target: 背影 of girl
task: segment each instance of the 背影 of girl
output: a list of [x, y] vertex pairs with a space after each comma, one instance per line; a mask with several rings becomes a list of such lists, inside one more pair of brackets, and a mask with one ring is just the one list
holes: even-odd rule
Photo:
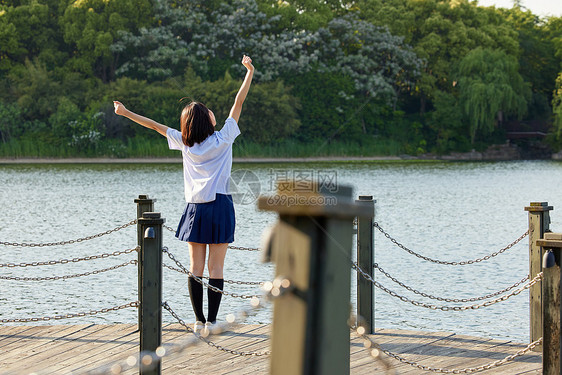
[[251, 58], [245, 55], [241, 61], [247, 71], [243, 82], [236, 96], [228, 117], [220, 131], [215, 131], [216, 121], [214, 113], [202, 103], [192, 101], [183, 108], [180, 118], [180, 131], [130, 111], [120, 101], [114, 101], [115, 114], [123, 116], [145, 127], [152, 129], [167, 138], [169, 148], [181, 151], [183, 162], [183, 175], [186, 204], [175, 235], [179, 240], [187, 242], [190, 258], [190, 271], [193, 275], [188, 278], [189, 295], [195, 316], [194, 332], [199, 331], [206, 327], [211, 328], [216, 322], [222, 296], [220, 292], [207, 287], [207, 316], [203, 310], [203, 285], [195, 279], [203, 276], [206, 260], [209, 276], [209, 285], [222, 291], [224, 282], [223, 271], [228, 245], [234, 241], [235, 223], [235, 213], [232, 197], [229, 193], [229, 183], [232, 165], [232, 147], [235, 140], [240, 134], [238, 123], [244, 102], [250, 88], [254, 71]]

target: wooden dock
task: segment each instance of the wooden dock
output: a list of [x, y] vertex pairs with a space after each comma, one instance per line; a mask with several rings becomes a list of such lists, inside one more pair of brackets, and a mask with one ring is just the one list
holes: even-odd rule
[[[138, 352], [139, 336], [136, 325], [130, 324], [113, 325], [63, 325], [41, 326], [0, 326], [0, 374], [55, 374], [80, 373], [113, 362], [123, 360]], [[475, 367], [502, 359], [524, 348], [524, 344], [466, 336], [447, 332], [434, 333], [414, 331], [380, 329], [371, 337], [384, 348], [409, 360], [428, 366], [452, 369]], [[164, 358], [161, 370], [165, 374], [267, 374], [269, 370], [269, 356], [247, 357], [235, 356], [201, 343], [173, 356]], [[232, 330], [210, 338], [217, 344], [227, 348], [245, 352], [269, 350], [270, 325], [239, 325]], [[352, 332], [351, 339], [351, 375], [384, 374], [382, 365], [371, 358], [363, 345], [363, 340]], [[541, 374], [541, 353], [531, 352], [505, 365], [485, 371], [484, 374]], [[180, 343], [190, 336], [180, 324], [166, 324], [163, 328], [163, 344]], [[427, 372], [389, 358], [398, 374], [423, 374]], [[129, 369], [124, 374], [138, 374], [138, 370]]]

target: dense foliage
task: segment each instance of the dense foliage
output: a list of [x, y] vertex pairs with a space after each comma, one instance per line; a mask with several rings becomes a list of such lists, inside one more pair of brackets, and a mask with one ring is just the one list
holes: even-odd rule
[[551, 146], [562, 146], [562, 18], [541, 18], [519, 7], [508, 9], [485, 8], [470, 0], [284, 0], [0, 0], [0, 156], [155, 156], [170, 155], [164, 143], [147, 130], [113, 114], [112, 100], [121, 100], [129, 109], [172, 127], [179, 127], [179, 113], [186, 100], [201, 100], [214, 110], [219, 122], [226, 117], [245, 71], [240, 62], [243, 53], [253, 57], [256, 69], [255, 80], [242, 113], [239, 155], [301, 155], [343, 154], [444, 153], [485, 147], [491, 143], [505, 142], [507, 124], [540, 124], [551, 129]]

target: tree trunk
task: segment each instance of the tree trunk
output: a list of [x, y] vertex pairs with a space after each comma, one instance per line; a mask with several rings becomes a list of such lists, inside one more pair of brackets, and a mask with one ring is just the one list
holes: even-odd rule
[[426, 100], [424, 96], [422, 95], [420, 98], [420, 115], [424, 116], [426, 109]]

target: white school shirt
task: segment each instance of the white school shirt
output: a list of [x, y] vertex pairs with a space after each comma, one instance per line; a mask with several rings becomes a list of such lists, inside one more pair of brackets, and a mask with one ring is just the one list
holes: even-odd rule
[[172, 128], [168, 128], [167, 133], [168, 144], [170, 149], [182, 151], [185, 197], [187, 203], [201, 203], [215, 201], [217, 193], [222, 194], [229, 194], [229, 182], [232, 164], [232, 145], [235, 139], [241, 132], [234, 118], [229, 117], [220, 131], [216, 131], [201, 143], [196, 143], [191, 147], [184, 145], [181, 132]]

